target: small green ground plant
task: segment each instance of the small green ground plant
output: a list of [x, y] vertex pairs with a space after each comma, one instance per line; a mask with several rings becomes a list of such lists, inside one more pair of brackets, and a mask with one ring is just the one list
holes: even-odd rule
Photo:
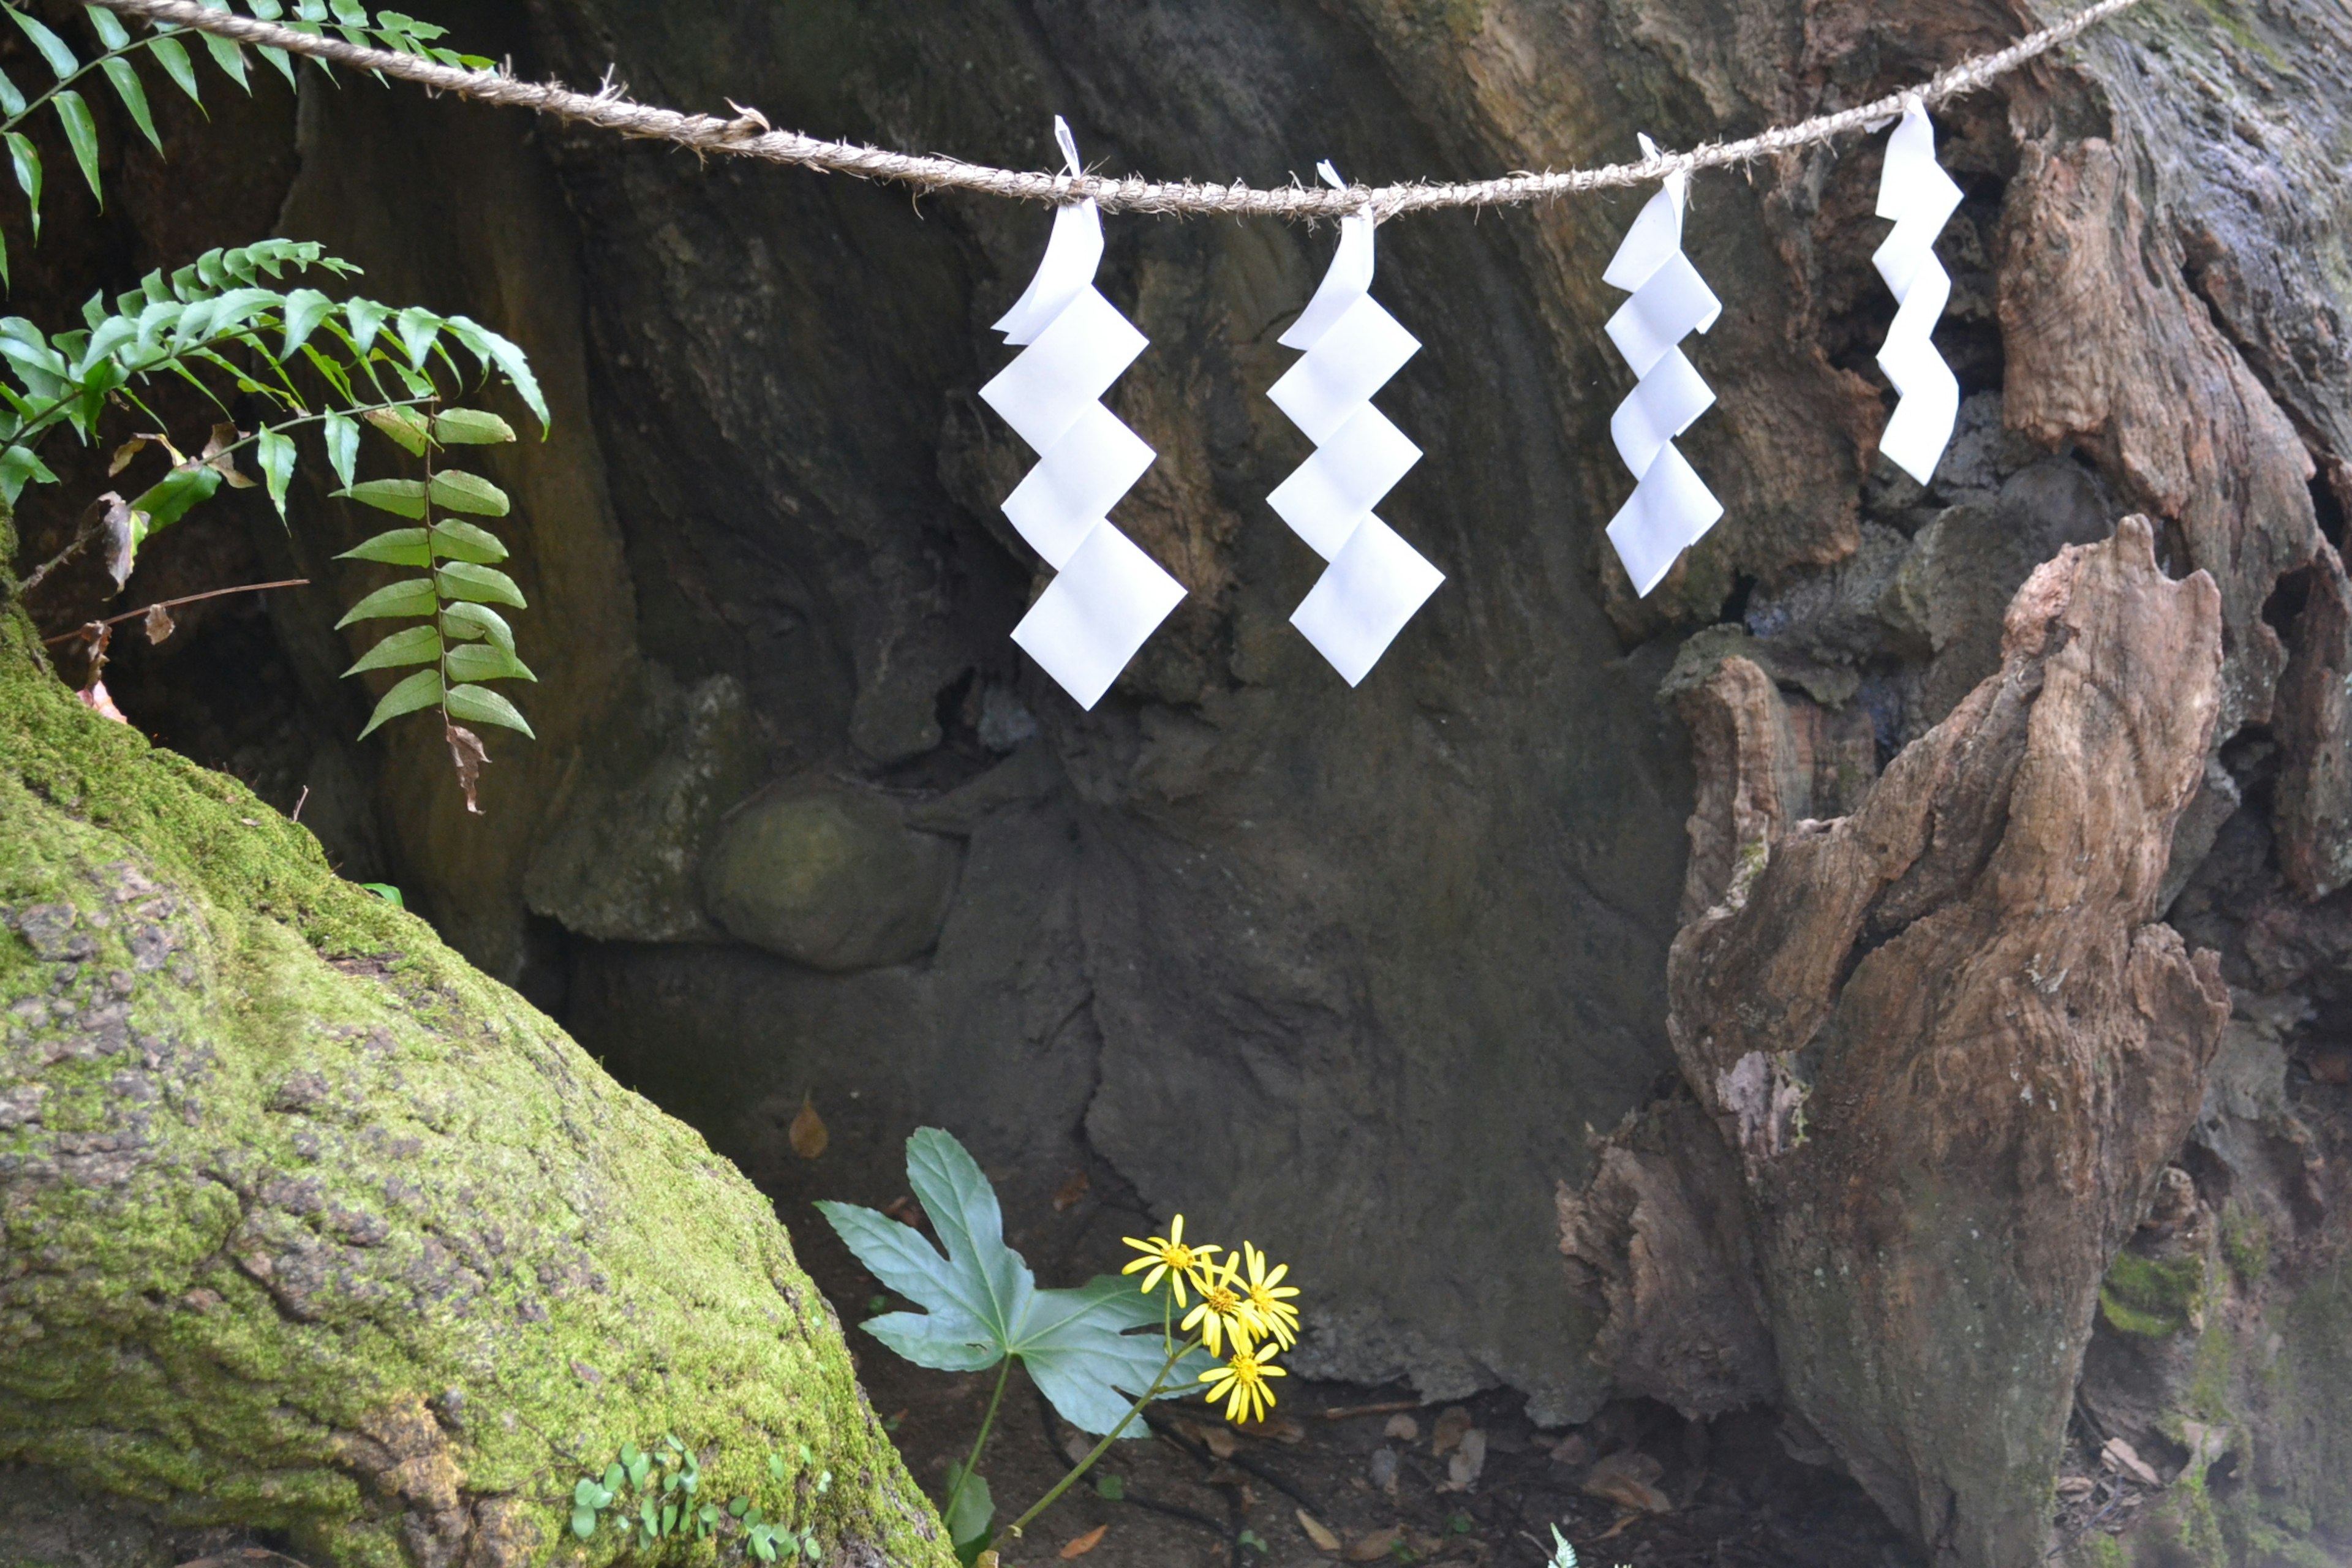
[[[571, 1530], [581, 1541], [593, 1540], [601, 1530], [619, 1534], [632, 1552], [650, 1555], [667, 1541], [724, 1541], [735, 1543], [745, 1560], [772, 1564], [820, 1560], [824, 1550], [814, 1529], [793, 1529], [751, 1496], [738, 1495], [723, 1506], [700, 1496], [702, 1475], [699, 1458], [674, 1436], [665, 1436], [660, 1444], [645, 1449], [625, 1444], [600, 1476], [582, 1476], [573, 1490]], [[770, 1452], [765, 1463], [772, 1480], [787, 1490], [796, 1473], [781, 1454]], [[818, 1497], [829, 1490], [833, 1476], [826, 1470], [818, 1472], [810, 1489]], [[802, 1471], [814, 1462], [814, 1453], [804, 1444], [797, 1449]]]

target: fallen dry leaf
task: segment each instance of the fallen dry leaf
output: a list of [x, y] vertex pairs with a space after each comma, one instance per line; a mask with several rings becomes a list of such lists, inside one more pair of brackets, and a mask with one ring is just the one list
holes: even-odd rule
[[1393, 1497], [1397, 1489], [1400, 1468], [1400, 1458], [1395, 1450], [1383, 1447], [1373, 1453], [1369, 1461], [1368, 1473], [1372, 1485]]
[[1231, 1428], [1223, 1424], [1208, 1424], [1187, 1421], [1181, 1424], [1186, 1434], [1207, 1448], [1213, 1457], [1221, 1460], [1230, 1458], [1238, 1451], [1239, 1444]]
[[1596, 1540], [1608, 1540], [1619, 1535], [1638, 1520], [1641, 1516], [1638, 1512], [1627, 1512], [1621, 1515], [1617, 1521], [1606, 1531], [1600, 1535]]
[[1074, 1173], [1055, 1193], [1052, 1201], [1055, 1212], [1065, 1212], [1087, 1195], [1090, 1186], [1090, 1178], [1087, 1172], [1082, 1169]]
[[1287, 1416], [1277, 1414], [1262, 1419], [1234, 1424], [1234, 1429], [1245, 1436], [1295, 1446], [1305, 1442], [1307, 1432], [1302, 1425]]
[[919, 1228], [926, 1218], [922, 1206], [910, 1195], [901, 1194], [885, 1206], [882, 1212], [887, 1216], [914, 1228]]
[[1433, 1457], [1444, 1457], [1458, 1447], [1463, 1437], [1473, 1426], [1472, 1417], [1465, 1407], [1452, 1406], [1443, 1411], [1436, 1419], [1433, 1428], [1431, 1452]]
[[813, 1094], [804, 1095], [803, 1103], [790, 1124], [788, 1138], [793, 1152], [803, 1159], [813, 1161], [824, 1153], [829, 1142], [829, 1131], [814, 1107]]
[[152, 645], [159, 644], [169, 638], [176, 629], [175, 623], [163, 604], [150, 605], [143, 616], [143, 628]]
[[128, 724], [127, 718], [113, 702], [102, 681], [93, 681], [89, 687], [79, 691], [76, 695], [82, 703], [101, 716], [118, 722]]
[[1486, 1432], [1475, 1427], [1464, 1435], [1456, 1449], [1448, 1461], [1448, 1481], [1444, 1489], [1456, 1491], [1467, 1490], [1479, 1478], [1486, 1461], [1487, 1444]]
[[1383, 1437], [1410, 1443], [1417, 1441], [1420, 1430], [1418, 1423], [1411, 1415], [1400, 1414], [1391, 1416], [1383, 1428]]
[[1562, 1437], [1552, 1447], [1551, 1453], [1555, 1462], [1570, 1466], [1582, 1466], [1592, 1459], [1592, 1447], [1583, 1435], [1571, 1433]]
[[2337, 1049], [2319, 1051], [2310, 1058], [2307, 1066], [2314, 1081], [2324, 1084], [2343, 1085], [2352, 1082], [2352, 1052]]
[[1642, 1452], [1629, 1449], [1606, 1457], [1594, 1466], [1581, 1484], [1586, 1492], [1618, 1504], [1623, 1508], [1662, 1514], [1672, 1511], [1673, 1502], [1654, 1485], [1663, 1473], [1663, 1466], [1656, 1459]]
[[2095, 1490], [2096, 1483], [2090, 1478], [2079, 1476], [2063, 1477], [2056, 1484], [2056, 1495], [2063, 1499], [2078, 1499], [2087, 1496]]
[[1101, 1525], [1070, 1541], [1060, 1549], [1058, 1555], [1061, 1560], [1070, 1560], [1087, 1554], [1099, 1544], [1107, 1534], [1108, 1525]]
[[1295, 1510], [1297, 1521], [1309, 1540], [1322, 1552], [1339, 1552], [1341, 1544], [1339, 1537], [1324, 1524], [1302, 1508]]
[[2106, 1466], [2151, 1489], [2161, 1489], [2165, 1484], [2156, 1471], [2140, 1458], [2131, 1445], [2119, 1437], [2108, 1439], [2101, 1452], [2101, 1459]]
[[1391, 1527], [1361, 1536], [1346, 1549], [1344, 1555], [1348, 1561], [1358, 1563], [1374, 1562], [1388, 1557], [1403, 1540], [1403, 1531], [1399, 1527]]

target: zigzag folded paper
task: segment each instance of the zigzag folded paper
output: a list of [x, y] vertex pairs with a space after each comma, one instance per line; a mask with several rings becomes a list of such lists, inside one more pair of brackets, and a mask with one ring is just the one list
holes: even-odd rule
[[[1637, 377], [1637, 384], [1612, 416], [1612, 435], [1622, 460], [1637, 479], [1636, 489], [1607, 527], [1608, 535], [1639, 595], [1647, 595], [1665, 574], [1682, 551], [1703, 536], [1722, 515], [1723, 507], [1672, 444], [1716, 399], [1677, 345], [1690, 331], [1706, 332], [1720, 315], [1721, 305], [1681, 249], [1686, 174], [1669, 174], [1635, 220], [1602, 277], [1605, 283], [1633, 292], [1606, 325], [1605, 331]], [[1647, 135], [1639, 138], [1646, 157], [1657, 154]]]
[[[1269, 503], [1291, 529], [1329, 563], [1290, 620], [1351, 686], [1360, 684], [1401, 629], [1444, 578], [1371, 510], [1423, 454], [1369, 399], [1421, 346], [1369, 293], [1374, 268], [1374, 218], [1370, 210], [1340, 219], [1340, 240], [1333, 262], [1307, 309], [1277, 342], [1306, 353], [1269, 390], [1269, 397], [1318, 448], [1269, 495]], [[1341, 184], [1328, 162], [1318, 171], [1336, 188]]]
[[1937, 160], [1932, 125], [1921, 101], [1913, 98], [1889, 141], [1876, 208], [1877, 216], [1896, 224], [1872, 259], [1899, 307], [1876, 361], [1898, 393], [1898, 404], [1880, 440], [1880, 452], [1926, 485], [1953, 433], [1960, 397], [1956, 378], [1931, 342], [1931, 332], [1949, 300], [1950, 279], [1935, 257], [1932, 247], [1963, 195]]
[[[1046, 252], [1027, 289], [994, 328], [1024, 351], [983, 387], [979, 394], [1041, 457], [1003, 505], [1014, 529], [1058, 574], [1013, 632], [1013, 639], [1084, 708], [1090, 710], [1149, 637], [1183, 598], [1185, 589], [1107, 520], [1107, 512], [1150, 467], [1156, 453], [1099, 402], [1101, 396], [1147, 345], [1147, 341], [1092, 285], [1104, 247], [1097, 205], [1089, 200], [1059, 207]], [[1058, 115], [1055, 131], [1073, 175], [1081, 172], [1073, 140]]]

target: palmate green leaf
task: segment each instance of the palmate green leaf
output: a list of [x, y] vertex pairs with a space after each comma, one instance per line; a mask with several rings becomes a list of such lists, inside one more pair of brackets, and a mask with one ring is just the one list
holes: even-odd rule
[[444, 666], [446, 673], [453, 679], [472, 682], [510, 679], [536, 682], [537, 676], [510, 652], [485, 642], [464, 643], [448, 650]]
[[[142, 83], [131, 61], [121, 58], [110, 58], [101, 61], [101, 68], [142, 134], [160, 154], [164, 151]], [[92, 6], [94, 14], [111, 17], [111, 14]]]
[[405, 628], [383, 638], [342, 673], [346, 677], [369, 670], [430, 662], [440, 658], [444, 647], [441, 637], [436, 628], [428, 625]]
[[448, 510], [494, 517], [506, 516], [511, 508], [505, 491], [479, 476], [457, 469], [445, 469], [433, 474], [430, 497], [434, 504]]
[[[952, 1136], [937, 1129], [919, 1129], [908, 1142], [908, 1180], [948, 1251], [944, 1258], [914, 1230], [870, 1209], [835, 1202], [817, 1205], [865, 1267], [889, 1288], [929, 1310], [923, 1313], [894, 1312], [867, 1321], [862, 1327], [910, 1362], [941, 1370], [981, 1371], [1008, 1354], [1021, 1358], [1039, 1388], [1065, 1418], [1091, 1434], [1108, 1433], [1150, 1383], [1165, 1359], [1160, 1334], [1127, 1331], [1160, 1327], [1162, 1310], [1128, 1281], [1104, 1277], [1075, 1290], [1039, 1290], [1020, 1255], [1003, 1242], [1001, 1209], [985, 1176]], [[1188, 1391], [1207, 1358], [1195, 1355], [1175, 1370], [1170, 1396]], [[1129, 1429], [1139, 1436], [1149, 1430], [1137, 1423]]]
[[442, 596], [454, 600], [506, 605], [518, 608], [529, 607], [520, 589], [507, 574], [487, 565], [453, 561], [438, 568], [436, 574]]
[[96, 125], [87, 103], [78, 91], [60, 88], [51, 100], [78, 163], [102, 210], [103, 196], [99, 166], [99, 149]]
[[483, 639], [510, 654], [515, 650], [514, 637], [509, 624], [494, 610], [478, 603], [457, 602], [444, 605], [440, 623], [445, 635], [454, 640]]
[[419, 527], [386, 531], [338, 555], [335, 559], [352, 559], [403, 566], [424, 567], [429, 563], [425, 529]]
[[335, 624], [338, 630], [360, 621], [377, 618], [431, 616], [437, 605], [431, 580], [418, 577], [395, 583], [364, 596]]
[[432, 525], [432, 552], [438, 559], [488, 564], [506, 559], [509, 552], [499, 538], [486, 530], [472, 524], [456, 521], [445, 521]]
[[442, 677], [437, 668], [418, 670], [397, 683], [380, 700], [358, 738], [362, 739], [390, 720], [442, 702], [444, 695]]

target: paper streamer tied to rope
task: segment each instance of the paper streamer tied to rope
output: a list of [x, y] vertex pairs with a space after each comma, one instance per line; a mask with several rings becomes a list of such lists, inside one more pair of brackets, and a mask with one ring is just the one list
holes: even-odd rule
[[[1290, 618], [1293, 624], [1351, 686], [1358, 684], [1444, 577], [1371, 510], [1423, 453], [1369, 400], [1420, 348], [1419, 342], [1368, 294], [1374, 272], [1374, 216], [1368, 210], [1341, 219], [1338, 253], [1315, 295], [1278, 342], [1306, 353], [1269, 390], [1269, 397], [1317, 446], [1317, 450], [1269, 495], [1269, 503], [1287, 525], [1330, 564]], [[1328, 161], [1318, 171], [1335, 188], [1342, 184]]]
[[[1088, 199], [1059, 207], [1045, 254], [1026, 290], [994, 328], [1024, 351], [982, 388], [980, 395], [1041, 458], [1003, 504], [1013, 527], [1058, 574], [1013, 632], [1013, 639], [1084, 708], [1091, 709], [1149, 637], [1184, 597], [1183, 586], [1107, 521], [1107, 512], [1150, 466], [1156, 453], [1098, 400], [1143, 350], [1148, 341], [1092, 285], [1105, 247], [1097, 204]], [[1057, 115], [1055, 132], [1073, 177], [1082, 169], [1066, 124]]]
[[[1689, 332], [1708, 331], [1721, 313], [1720, 303], [1681, 250], [1686, 174], [1672, 173], [1638, 216], [1602, 277], [1605, 283], [1632, 292], [1604, 329], [1637, 378], [1637, 384], [1613, 414], [1610, 429], [1620, 455], [1637, 480], [1636, 488], [1606, 531], [1638, 594], [1645, 595], [1663, 579], [1682, 551], [1701, 538], [1723, 514], [1723, 507], [1672, 443], [1715, 402], [1715, 395], [1677, 346]], [[1640, 138], [1645, 155], [1655, 156], [1655, 147], [1646, 135]]]
[[1888, 143], [1876, 209], [1878, 216], [1896, 225], [1872, 258], [1899, 308], [1876, 361], [1900, 397], [1880, 441], [1880, 451], [1925, 485], [1953, 435], [1960, 393], [1952, 371], [1931, 343], [1931, 333], [1949, 300], [1950, 279], [1934, 255], [1932, 246], [1962, 198], [1962, 192], [1937, 161], [1933, 127], [1922, 102], [1911, 100]]

